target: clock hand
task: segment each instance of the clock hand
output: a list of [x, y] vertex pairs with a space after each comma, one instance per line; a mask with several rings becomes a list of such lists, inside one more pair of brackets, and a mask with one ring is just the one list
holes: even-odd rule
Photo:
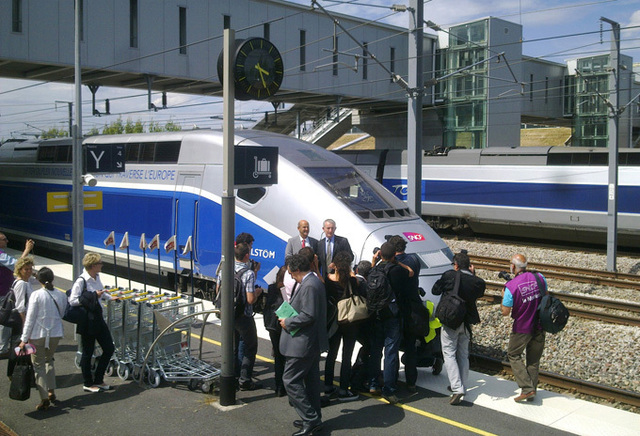
[[269, 72], [260, 67], [259, 63], [256, 63], [255, 67], [258, 71], [260, 75], [261, 80], [264, 88], [267, 88], [267, 86], [266, 82], [264, 78], [264, 75], [269, 75]]

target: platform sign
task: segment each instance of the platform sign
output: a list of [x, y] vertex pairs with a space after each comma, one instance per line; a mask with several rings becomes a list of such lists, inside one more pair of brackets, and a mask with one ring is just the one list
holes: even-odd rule
[[234, 184], [241, 187], [252, 186], [267, 186], [277, 184], [278, 147], [237, 146], [234, 148], [235, 158], [235, 163], [234, 167], [235, 173]]
[[[71, 192], [47, 192], [47, 212], [66, 212], [71, 211], [70, 200]], [[103, 200], [102, 191], [88, 191], [83, 193], [84, 199], [84, 210], [103, 210]]]
[[116, 173], [125, 171], [125, 144], [90, 144], [85, 146], [85, 172], [90, 173]]

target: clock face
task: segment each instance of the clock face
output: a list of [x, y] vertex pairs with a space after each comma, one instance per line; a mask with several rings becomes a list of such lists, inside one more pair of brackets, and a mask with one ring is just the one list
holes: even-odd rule
[[282, 58], [277, 48], [268, 40], [261, 38], [250, 38], [241, 42], [237, 49], [233, 67], [236, 90], [236, 98], [242, 100], [256, 99], [260, 100], [272, 97], [279, 89], [283, 79], [284, 69]]

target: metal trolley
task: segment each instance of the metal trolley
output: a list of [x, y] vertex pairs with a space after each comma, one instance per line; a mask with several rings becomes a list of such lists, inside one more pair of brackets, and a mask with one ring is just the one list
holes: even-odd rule
[[[190, 390], [201, 390], [206, 393], [211, 391], [219, 378], [221, 370], [201, 360], [202, 346], [198, 359], [192, 355], [191, 338], [198, 317], [202, 317], [202, 330], [209, 314], [217, 311], [204, 311], [203, 302], [195, 302], [189, 303], [182, 300], [173, 301], [151, 302], [146, 304], [147, 309], [151, 309], [153, 314], [151, 327], [153, 334], [153, 340], [146, 351], [141, 367], [145, 370], [136, 377], [140, 383], [145, 382], [152, 387], [157, 387], [162, 379], [175, 382], [187, 382]], [[147, 330], [149, 320], [146, 316], [140, 318], [141, 330]]]

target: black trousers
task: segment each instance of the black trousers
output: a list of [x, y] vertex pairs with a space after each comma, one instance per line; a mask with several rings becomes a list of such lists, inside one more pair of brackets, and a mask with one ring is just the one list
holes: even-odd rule
[[[94, 327], [93, 325], [90, 333], [81, 334], [82, 355], [80, 364], [85, 386], [99, 385], [104, 383], [104, 375], [114, 351], [114, 346], [112, 337], [106, 324], [101, 318]], [[102, 349], [102, 354], [99, 359], [95, 374], [91, 372], [92, 362], [96, 340]]]

